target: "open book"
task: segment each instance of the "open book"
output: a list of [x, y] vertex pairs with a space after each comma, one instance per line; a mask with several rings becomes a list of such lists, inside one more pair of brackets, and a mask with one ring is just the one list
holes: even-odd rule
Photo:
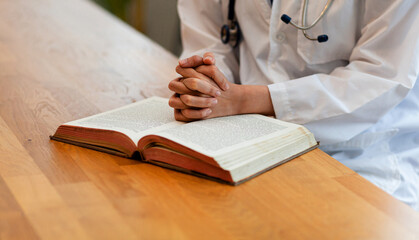
[[247, 180], [302, 154], [316, 147], [317, 143], [312, 134], [303, 126], [289, 123], [260, 115], [253, 114], [222, 117], [186, 123], [175, 121], [173, 111], [168, 105], [168, 99], [153, 97], [148, 99], [100, 114], [63, 124], [57, 130], [51, 139], [73, 144], [125, 157], [139, 158], [143, 161], [184, 172], [229, 183], [234, 185]]

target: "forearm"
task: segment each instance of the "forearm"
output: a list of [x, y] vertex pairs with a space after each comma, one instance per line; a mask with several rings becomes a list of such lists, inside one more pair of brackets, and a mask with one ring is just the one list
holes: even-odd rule
[[274, 110], [269, 90], [267, 86], [257, 85], [234, 85], [237, 89], [236, 98], [237, 100], [238, 114], [244, 114], [253, 113], [266, 115], [270, 116], [274, 116]]

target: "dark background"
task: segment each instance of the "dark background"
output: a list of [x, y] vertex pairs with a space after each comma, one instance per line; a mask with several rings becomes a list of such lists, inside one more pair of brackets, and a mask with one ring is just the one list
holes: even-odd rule
[[181, 48], [179, 21], [176, 8], [177, 2], [176, 0], [91, 0], [101, 6], [113, 14], [150, 38], [177, 56], [179, 56], [181, 52]]

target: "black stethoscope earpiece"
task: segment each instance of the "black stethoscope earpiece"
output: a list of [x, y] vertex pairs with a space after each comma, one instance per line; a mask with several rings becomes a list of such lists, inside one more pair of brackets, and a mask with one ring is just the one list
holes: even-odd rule
[[[302, 26], [295, 24], [289, 16], [285, 14], [281, 15], [281, 19], [285, 24], [290, 24], [294, 27], [302, 31], [305, 37], [310, 40], [319, 42], [320, 43], [327, 42], [329, 38], [325, 34], [317, 36], [317, 38], [314, 38], [308, 35], [306, 31], [314, 27], [325, 14], [332, 4], [333, 0], [328, 0], [325, 6], [317, 19], [310, 25], [306, 27], [306, 21], [308, 4], [308, 0], [304, 0], [302, 16]], [[234, 48], [238, 45], [241, 37], [240, 34], [240, 28], [235, 16], [234, 9], [235, 4], [235, 0], [230, 0], [228, 8], [228, 24], [223, 25], [221, 28], [221, 41], [225, 44], [230, 44]]]
[[328, 35], [324, 35], [326, 34], [322, 35], [320, 35], [317, 37], [317, 41], [320, 43], [329, 41], [328, 40]]
[[320, 35], [316, 38], [310, 37], [306, 31], [314, 27], [325, 14], [330, 7], [333, 1], [334, 0], [328, 0], [325, 6], [319, 16], [311, 25], [307, 26], [306, 25], [307, 12], [308, 4], [308, 0], [304, 0], [303, 7], [301, 22], [302, 20], [302, 26], [295, 24], [289, 16], [285, 14], [282, 15], [281, 18], [282, 21], [287, 24], [291, 24], [294, 27], [302, 31], [305, 37], [310, 40], [314, 41], [318, 41], [320, 43], [329, 41], [328, 40], [328, 36], [324, 34]]
[[[304, 36], [310, 40], [318, 41], [320, 43], [329, 41], [328, 40], [328, 35], [322, 34], [324, 35], [320, 35], [316, 38], [309, 37], [305, 30], [302, 30], [304, 34]], [[289, 24], [291, 21], [291, 17], [285, 14], [284, 13], [281, 17], [281, 19], [284, 23]], [[299, 29], [298, 27], [297, 29]]]

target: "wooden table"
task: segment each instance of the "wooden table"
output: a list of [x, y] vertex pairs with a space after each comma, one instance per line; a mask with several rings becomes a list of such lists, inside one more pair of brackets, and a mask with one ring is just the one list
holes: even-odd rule
[[274, 239], [411, 239], [418, 238], [419, 218], [415, 211], [382, 191], [320, 150], [316, 150], [266, 173], [238, 187], [234, 187], [202, 179], [131, 160], [52, 141], [48, 137], [62, 123], [121, 106], [154, 95], [169, 96], [166, 84], [174, 77], [175, 57], [145, 37], [85, 0], [0, 0], [0, 239]]

